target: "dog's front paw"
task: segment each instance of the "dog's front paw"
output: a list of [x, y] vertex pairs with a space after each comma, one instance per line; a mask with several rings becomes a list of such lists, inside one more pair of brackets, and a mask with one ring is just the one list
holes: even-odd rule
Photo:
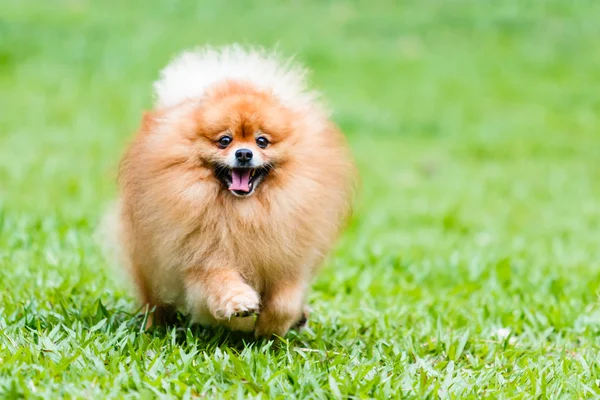
[[303, 330], [308, 325], [308, 321], [310, 313], [310, 309], [306, 304], [303, 308], [303, 311], [301, 316], [297, 322], [292, 326], [292, 329], [299, 331]]
[[282, 310], [275, 310], [267, 309], [262, 312], [257, 319], [254, 333], [256, 338], [273, 338], [274, 334], [276, 336], [283, 337], [295, 324], [297, 322], [299, 323], [302, 317], [299, 313], [290, 313], [282, 312]]
[[249, 292], [242, 293], [231, 298], [227, 304], [226, 309], [230, 316], [239, 317], [241, 318], [260, 313], [259, 312], [260, 304], [260, 299], [257, 293], [253, 290]]
[[247, 317], [251, 315], [259, 313], [260, 305], [260, 299], [258, 294], [252, 288], [247, 285], [243, 285], [228, 292], [214, 305], [213, 314], [217, 319], [224, 320], [228, 320], [234, 317]]

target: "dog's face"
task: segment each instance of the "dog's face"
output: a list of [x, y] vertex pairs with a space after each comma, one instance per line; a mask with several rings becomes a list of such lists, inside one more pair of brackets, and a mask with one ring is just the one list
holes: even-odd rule
[[219, 98], [217, 95], [214, 101], [206, 102], [197, 115], [197, 145], [199, 156], [205, 166], [213, 170], [214, 176], [222, 185], [223, 189], [238, 197], [248, 197], [255, 193], [263, 182], [267, 180], [293, 156], [290, 147], [293, 143], [293, 128], [291, 124], [292, 118], [289, 111], [283, 108], [271, 97], [253, 93], [242, 93]]

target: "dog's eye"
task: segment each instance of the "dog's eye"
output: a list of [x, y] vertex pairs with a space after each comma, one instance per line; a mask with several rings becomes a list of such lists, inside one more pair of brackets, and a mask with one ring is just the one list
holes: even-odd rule
[[218, 141], [218, 146], [223, 149], [227, 147], [232, 141], [232, 138], [229, 136], [222, 136]]
[[263, 148], [263, 149], [267, 147], [269, 143], [268, 139], [262, 136], [259, 136], [256, 140], [257, 145], [261, 148]]

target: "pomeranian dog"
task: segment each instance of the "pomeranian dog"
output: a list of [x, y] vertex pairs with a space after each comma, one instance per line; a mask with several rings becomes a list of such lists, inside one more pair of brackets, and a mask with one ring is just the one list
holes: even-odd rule
[[121, 161], [119, 173], [120, 198], [119, 223], [119, 242], [143, 303], [154, 310], [153, 319], [155, 323], [177, 309], [190, 315], [193, 321], [208, 326], [223, 325], [231, 329], [252, 332], [258, 337], [281, 336], [306, 318], [304, 309], [310, 284], [324, 258], [331, 249], [351, 209], [355, 177], [355, 169], [345, 138], [331, 121], [316, 92], [307, 89], [305, 70], [288, 60], [281, 61], [277, 55], [258, 49], [248, 49], [236, 45], [222, 48], [204, 48], [181, 54], [164, 69], [155, 85], [156, 107], [144, 114], [139, 131]]

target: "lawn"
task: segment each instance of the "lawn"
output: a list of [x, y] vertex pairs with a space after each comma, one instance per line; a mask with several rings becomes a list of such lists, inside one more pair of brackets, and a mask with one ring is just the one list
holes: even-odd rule
[[[127, 398], [178, 397], [336, 398], [373, 397], [457, 398], [588, 397], [600, 395], [600, 129], [600, 2], [589, 0], [414, 0], [249, 2], [73, 0], [33, 1], [4, 0], [0, 13], [0, 398]], [[234, 334], [186, 325], [142, 332], [137, 301], [97, 248], [93, 234], [116, 190], [115, 171], [121, 152], [137, 126], [142, 110], [152, 104], [152, 83], [161, 67], [178, 51], [204, 43], [223, 44], [236, 41], [276, 47], [311, 67], [313, 84], [324, 92], [334, 111], [334, 118], [348, 136], [362, 176], [362, 188], [353, 220], [313, 287], [310, 328], [279, 343], [255, 342]]]

